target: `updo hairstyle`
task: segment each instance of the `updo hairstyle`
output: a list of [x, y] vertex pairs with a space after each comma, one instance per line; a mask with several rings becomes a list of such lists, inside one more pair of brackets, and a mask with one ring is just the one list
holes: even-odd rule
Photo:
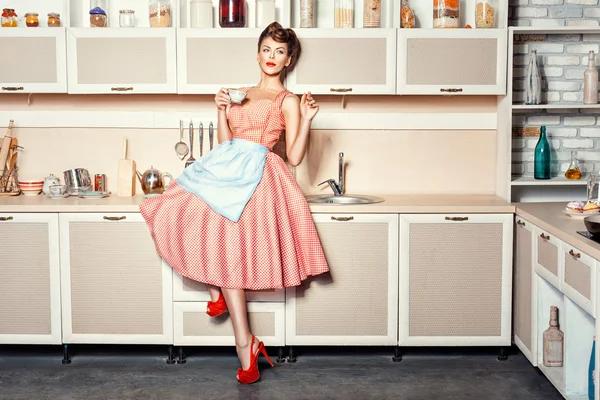
[[301, 53], [301, 45], [294, 31], [291, 28], [285, 29], [277, 22], [273, 22], [264, 29], [259, 38], [258, 43], [258, 52], [260, 52], [261, 46], [265, 38], [269, 37], [275, 41], [281, 43], [287, 43], [288, 55], [291, 59], [288, 67], [284, 68], [284, 75], [293, 69], [296, 64]]

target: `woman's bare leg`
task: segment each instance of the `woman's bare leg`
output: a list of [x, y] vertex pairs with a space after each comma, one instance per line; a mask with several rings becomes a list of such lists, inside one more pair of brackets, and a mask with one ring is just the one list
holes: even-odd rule
[[[236, 344], [236, 350], [243, 370], [250, 368], [250, 347], [252, 335], [250, 332], [248, 323], [246, 303], [245, 290], [241, 289], [231, 289], [221, 288], [225, 298], [233, 325]], [[258, 342], [255, 342], [253, 350], [254, 355], [258, 349]]]
[[206, 284], [212, 302], [216, 302], [218, 300], [220, 292], [221, 291], [219, 287], [212, 285]]

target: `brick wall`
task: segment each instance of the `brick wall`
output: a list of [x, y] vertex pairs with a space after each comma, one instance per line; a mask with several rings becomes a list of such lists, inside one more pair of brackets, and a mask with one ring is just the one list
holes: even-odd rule
[[[566, 104], [582, 103], [583, 91], [583, 72], [587, 66], [587, 57], [590, 50], [600, 53], [600, 34], [570, 34], [568, 35], [515, 35], [513, 71], [513, 103], [523, 103], [526, 71], [530, 51], [536, 48], [542, 77], [542, 102]], [[572, 151], [576, 151], [576, 157], [580, 160], [583, 172], [600, 171], [600, 128], [596, 126], [600, 109], [549, 109], [531, 111], [513, 110], [513, 127], [521, 127], [546, 125], [553, 154], [553, 162], [552, 169], [554, 174], [562, 174], [568, 167]], [[553, 27], [560, 26], [600, 26], [600, 10], [597, 0], [510, 0], [509, 15], [509, 26]], [[533, 152], [538, 138], [514, 136], [513, 142], [512, 172], [516, 175], [533, 175]], [[600, 56], [595, 62], [600, 66]]]

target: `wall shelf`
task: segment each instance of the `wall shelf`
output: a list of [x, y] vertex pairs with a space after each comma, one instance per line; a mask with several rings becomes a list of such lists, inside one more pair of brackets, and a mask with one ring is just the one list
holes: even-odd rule
[[589, 34], [600, 33], [600, 27], [571, 26], [564, 27], [543, 28], [539, 27], [510, 27], [509, 30], [514, 34]]
[[587, 178], [584, 174], [581, 179], [577, 180], [568, 180], [563, 176], [552, 177], [551, 179], [545, 180], [538, 180], [531, 176], [524, 176], [512, 177], [511, 184], [513, 186], [551, 186], [555, 185], [568, 186], [583, 186], [587, 185]]
[[512, 107], [513, 110], [533, 110], [556, 109], [600, 109], [600, 104], [586, 104], [575, 103], [571, 104], [543, 104], [535, 105], [517, 104], [513, 104]]

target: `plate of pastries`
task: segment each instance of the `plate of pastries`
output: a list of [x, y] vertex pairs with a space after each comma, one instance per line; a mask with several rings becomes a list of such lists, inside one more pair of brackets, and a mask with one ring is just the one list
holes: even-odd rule
[[599, 214], [600, 212], [600, 206], [595, 202], [589, 202], [585, 203], [581, 201], [570, 201], [562, 212], [567, 215], [574, 218], [583, 218], [590, 215]]

